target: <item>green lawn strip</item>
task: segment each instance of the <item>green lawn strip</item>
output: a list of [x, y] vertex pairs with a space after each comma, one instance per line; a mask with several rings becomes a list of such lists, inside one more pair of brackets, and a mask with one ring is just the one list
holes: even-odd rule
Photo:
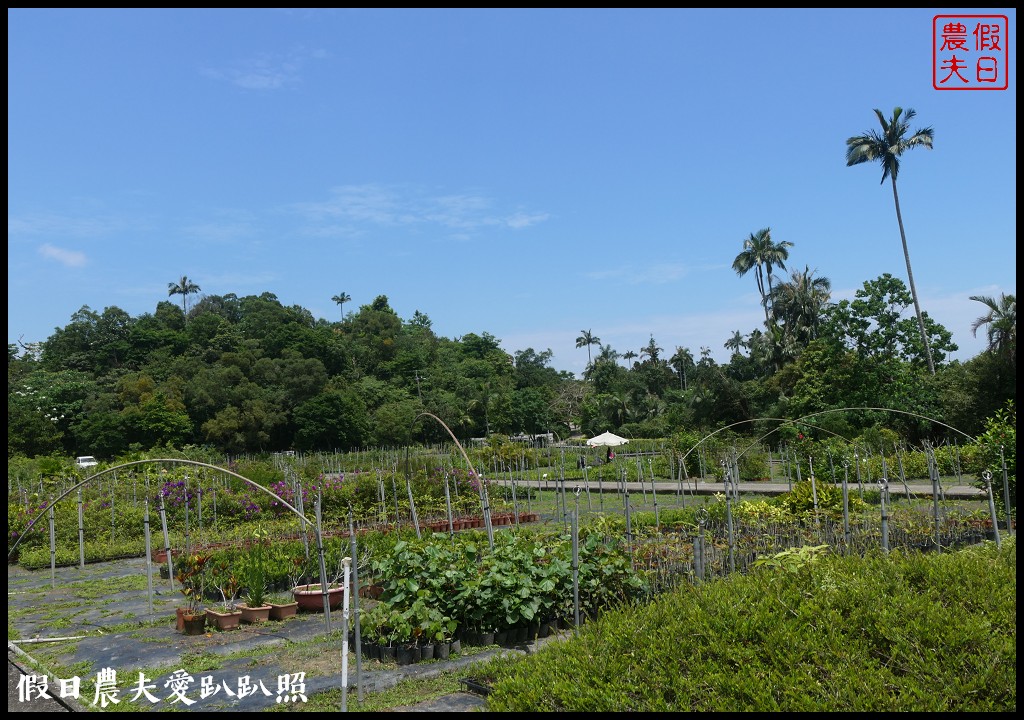
[[[445, 671], [429, 677], [403, 680], [393, 687], [373, 693], [364, 693], [362, 702], [358, 701], [358, 689], [349, 687], [346, 702], [346, 710], [352, 712], [380, 712], [439, 698], [462, 691], [459, 680], [472, 675], [472, 668], [462, 668], [454, 671]], [[343, 690], [339, 688], [313, 694], [309, 696], [307, 702], [288, 705], [276, 705], [267, 712], [283, 711], [298, 712], [336, 712], [340, 709]]]

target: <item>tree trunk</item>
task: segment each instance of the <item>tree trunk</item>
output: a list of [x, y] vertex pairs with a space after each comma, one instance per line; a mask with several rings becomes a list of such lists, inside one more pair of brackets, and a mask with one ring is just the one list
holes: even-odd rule
[[925, 348], [927, 361], [930, 374], [935, 375], [935, 370], [931, 350], [924, 324], [912, 271], [910, 257], [903, 224], [897, 190], [895, 174], [890, 174], [894, 196], [895, 207], [908, 274], [909, 285], [913, 300], [922, 340]]

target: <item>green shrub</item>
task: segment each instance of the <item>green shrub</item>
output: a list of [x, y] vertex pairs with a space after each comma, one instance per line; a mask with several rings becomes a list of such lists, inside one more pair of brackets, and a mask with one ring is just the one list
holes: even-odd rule
[[1016, 479], [1015, 475], [1016, 441], [1016, 419], [1015, 404], [1010, 402], [986, 422], [985, 432], [980, 436], [978, 445], [979, 465], [977, 486], [984, 488], [985, 483], [981, 473], [990, 471], [994, 498], [1000, 512], [1005, 514], [1005, 501], [1003, 475], [1003, 462], [1006, 466], [1006, 486], [1009, 492], [1010, 506], [1016, 507]]
[[544, 646], [535, 655], [502, 655], [474, 669], [474, 676], [492, 687], [485, 710], [499, 712], [1013, 712], [1016, 708], [1016, 562], [1015, 539], [997, 548], [993, 542], [950, 553], [901, 553], [840, 556], [831, 554], [796, 563], [794, 572], [768, 565], [750, 573], [700, 585], [686, 585], [643, 606], [608, 613], [582, 627], [577, 638]]

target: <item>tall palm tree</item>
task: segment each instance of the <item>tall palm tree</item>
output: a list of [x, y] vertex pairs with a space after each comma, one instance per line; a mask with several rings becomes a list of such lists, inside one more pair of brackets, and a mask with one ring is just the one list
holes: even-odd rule
[[178, 294], [182, 295], [183, 311], [187, 319], [187, 306], [186, 299], [189, 294], [196, 294], [202, 290], [199, 286], [186, 276], [183, 275], [178, 283], [170, 282], [168, 285], [169, 297]]
[[874, 109], [883, 131], [870, 130], [862, 135], [847, 138], [846, 165], [851, 166], [877, 160], [882, 166], [882, 183], [890, 177], [895, 206], [908, 275], [909, 285], [913, 299], [920, 332], [925, 349], [930, 373], [934, 375], [935, 371], [931, 350], [923, 319], [913, 274], [897, 190], [897, 177], [900, 165], [900, 157], [905, 151], [918, 147], [932, 149], [934, 132], [931, 127], [919, 128], [908, 136], [909, 123], [917, 114], [912, 108], [905, 111], [897, 105], [893, 111], [891, 118], [887, 119], [880, 110]]
[[623, 359], [626, 361], [628, 367], [631, 360], [639, 356], [634, 350], [629, 350], [622, 354]]
[[652, 334], [648, 344], [640, 350], [640, 356], [642, 357], [646, 356], [652, 364], [656, 364], [659, 358], [659, 354], [663, 349], [656, 344]]
[[1008, 357], [1015, 365], [1016, 312], [1015, 294], [1009, 294], [1001, 293], [999, 300], [988, 296], [971, 296], [970, 299], [982, 303], [988, 308], [988, 312], [976, 319], [971, 326], [972, 333], [976, 338], [977, 330], [983, 326], [987, 325], [988, 351]]
[[670, 359], [671, 366], [680, 374], [681, 380], [681, 387], [684, 391], [687, 389], [686, 370], [694, 365], [694, 361], [691, 351], [687, 348], [677, 346], [674, 354]]
[[794, 243], [787, 241], [773, 242], [770, 228], [764, 228], [752, 234], [743, 242], [743, 250], [735, 257], [732, 268], [741, 276], [754, 269], [756, 284], [761, 295], [766, 321], [766, 327], [771, 328], [772, 324], [768, 308], [772, 287], [772, 271], [774, 267], [785, 269], [785, 262], [788, 258], [789, 249]]
[[591, 330], [581, 330], [581, 335], [576, 340], [576, 348], [586, 347], [588, 351], [588, 368], [591, 364], [591, 353], [590, 346], [600, 344], [600, 338], [594, 336]]
[[601, 345], [599, 348], [600, 351], [597, 358], [597, 362], [605, 361], [606, 362], [615, 363], [619, 357], [619, 353], [610, 345]]
[[747, 343], [742, 334], [739, 330], [735, 330], [730, 338], [724, 343], [724, 347], [730, 350], [734, 354], [739, 353], [741, 349], [747, 347]]
[[773, 292], [773, 306], [776, 311], [777, 319], [782, 321], [788, 354], [794, 355], [796, 349], [805, 347], [808, 343], [817, 338], [823, 311], [830, 300], [831, 282], [828, 277], [813, 277], [814, 273], [806, 264], [804, 270], [791, 272], [790, 279], [777, 285]]
[[341, 315], [343, 321], [344, 317], [343, 307], [344, 303], [349, 301], [352, 299], [347, 293], [343, 292], [331, 297], [332, 301], [340, 305], [341, 311]]

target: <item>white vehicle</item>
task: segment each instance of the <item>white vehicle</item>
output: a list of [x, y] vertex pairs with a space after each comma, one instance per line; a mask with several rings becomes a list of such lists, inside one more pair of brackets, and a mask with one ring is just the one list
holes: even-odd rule
[[78, 468], [83, 469], [91, 467], [98, 465], [98, 462], [95, 457], [91, 456], [80, 456], [76, 458], [75, 464]]

